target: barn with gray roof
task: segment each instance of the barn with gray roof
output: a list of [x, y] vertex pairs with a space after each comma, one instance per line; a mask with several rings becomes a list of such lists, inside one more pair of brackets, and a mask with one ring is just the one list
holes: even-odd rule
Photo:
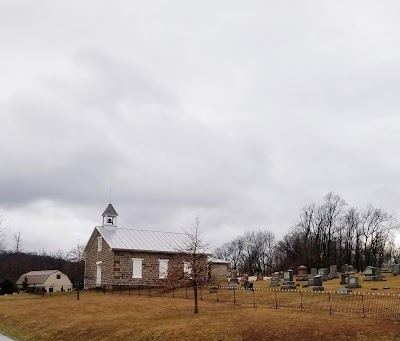
[[35, 289], [39, 289], [48, 292], [55, 292], [68, 291], [72, 290], [72, 284], [67, 275], [64, 274], [58, 270], [42, 270], [38, 271], [31, 271], [20, 276], [16, 283], [19, 287], [23, 287], [23, 283], [26, 282], [27, 288], [31, 290]]

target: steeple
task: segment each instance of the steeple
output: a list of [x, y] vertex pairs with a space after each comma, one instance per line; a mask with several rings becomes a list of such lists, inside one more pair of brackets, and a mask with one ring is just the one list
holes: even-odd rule
[[116, 226], [116, 222], [118, 214], [114, 208], [111, 203], [110, 203], [105, 210], [102, 215], [103, 219], [103, 226]]

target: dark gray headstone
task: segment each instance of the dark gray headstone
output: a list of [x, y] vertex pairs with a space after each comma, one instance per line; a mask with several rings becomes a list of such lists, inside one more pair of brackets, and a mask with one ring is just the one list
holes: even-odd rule
[[314, 286], [322, 286], [323, 278], [322, 280], [322, 275], [316, 275], [316, 277], [315, 275], [313, 279], [314, 281]]
[[340, 284], [344, 285], [347, 284], [347, 279], [346, 281], [347, 275], [345, 273], [341, 273], [340, 277], [341, 281], [340, 279]]

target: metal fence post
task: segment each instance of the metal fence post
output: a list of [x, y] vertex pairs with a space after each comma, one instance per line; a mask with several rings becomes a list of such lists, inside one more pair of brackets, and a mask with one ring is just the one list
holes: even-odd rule
[[363, 317], [366, 317], [365, 310], [364, 297], [363, 296], [365, 295], [361, 294], [362, 304]]
[[278, 304], [277, 294], [277, 290], [274, 290], [275, 294], [275, 308], [278, 309], [279, 309]]
[[233, 293], [234, 301], [234, 305], [236, 305], [236, 295], [235, 291], [236, 291], [235, 287], [233, 287]]
[[304, 311], [303, 300], [302, 296], [302, 292], [300, 289], [300, 307], [301, 311]]
[[331, 293], [328, 293], [329, 307], [329, 311], [331, 315], [332, 313], [331, 298]]
[[254, 288], [252, 288], [253, 294], [253, 306], [255, 309], [256, 305], [255, 296], [255, 292]]

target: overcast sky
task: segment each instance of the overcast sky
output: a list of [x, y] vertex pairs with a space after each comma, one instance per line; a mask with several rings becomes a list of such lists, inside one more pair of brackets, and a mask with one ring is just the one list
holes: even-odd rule
[[94, 227], [101, 224], [101, 216], [110, 199], [110, 183], [112, 187], [112, 202], [119, 215], [118, 225], [124, 227], [181, 232], [181, 227], [191, 225], [195, 214], [199, 215], [204, 238], [216, 247], [248, 230], [269, 229], [280, 239], [298, 218], [301, 208], [332, 191], [342, 196], [349, 205], [363, 207], [369, 203], [400, 216], [400, 160], [398, 153], [400, 142], [400, 2], [396, 1], [148, 1], [0, 1], [0, 213], [7, 228], [8, 249], [13, 247], [12, 234], [20, 229], [25, 250], [67, 251], [79, 243], [86, 243]]

